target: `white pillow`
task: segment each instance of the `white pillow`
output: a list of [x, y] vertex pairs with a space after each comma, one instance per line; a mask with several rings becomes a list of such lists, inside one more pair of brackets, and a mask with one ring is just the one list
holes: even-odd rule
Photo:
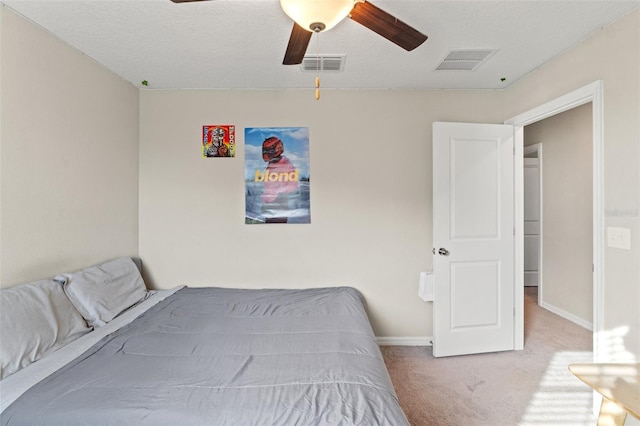
[[143, 280], [137, 267], [131, 258], [121, 258], [75, 272], [57, 275], [54, 280], [64, 282], [64, 291], [73, 304], [90, 326], [96, 327], [103, 326], [122, 312], [146, 298], [148, 293]]
[[50, 279], [20, 285], [15, 287], [0, 290], [0, 379], [4, 378], [51, 353], [68, 343], [91, 331], [80, 314], [74, 307], [66, 296], [61, 285]]

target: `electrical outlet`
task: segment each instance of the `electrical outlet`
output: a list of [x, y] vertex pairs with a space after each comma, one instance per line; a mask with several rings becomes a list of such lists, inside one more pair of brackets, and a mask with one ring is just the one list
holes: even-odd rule
[[631, 250], [631, 230], [627, 228], [611, 227], [607, 227], [607, 243], [608, 247], [624, 249]]

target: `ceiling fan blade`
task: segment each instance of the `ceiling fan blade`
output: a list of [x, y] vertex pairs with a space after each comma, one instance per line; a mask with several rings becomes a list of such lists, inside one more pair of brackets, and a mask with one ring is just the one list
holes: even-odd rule
[[205, 0], [170, 0], [175, 3], [192, 2], [203, 1], [207, 1]]
[[283, 61], [283, 65], [292, 65], [301, 63], [305, 54], [312, 35], [311, 32], [304, 29], [296, 23], [294, 23], [289, 41]]
[[428, 37], [395, 17], [372, 4], [367, 1], [362, 2], [357, 2], [350, 14], [350, 18], [375, 32], [408, 51], [410, 51], [421, 45]]

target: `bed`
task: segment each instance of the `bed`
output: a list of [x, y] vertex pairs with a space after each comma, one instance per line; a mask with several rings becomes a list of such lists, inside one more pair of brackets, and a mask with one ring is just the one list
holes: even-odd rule
[[195, 288], [184, 287], [155, 293], [107, 323], [0, 381], [2, 401], [0, 425], [51, 424], [88, 425], [409, 425], [399, 404], [367, 316], [361, 294], [353, 288], [343, 287], [294, 290], [278, 289], [249, 290], [222, 288]]

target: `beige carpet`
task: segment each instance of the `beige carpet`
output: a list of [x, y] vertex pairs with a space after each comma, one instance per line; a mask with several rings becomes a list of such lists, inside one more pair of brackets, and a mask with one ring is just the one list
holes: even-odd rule
[[528, 286], [525, 290], [525, 350], [442, 358], [433, 358], [431, 347], [382, 346], [382, 352], [402, 407], [412, 426], [430, 425], [481, 426], [518, 425], [526, 426], [541, 425], [551, 426], [594, 425], [595, 419], [592, 414], [592, 394], [588, 387], [573, 376], [566, 368], [570, 362], [591, 362], [592, 332], [537, 306], [537, 288]]

